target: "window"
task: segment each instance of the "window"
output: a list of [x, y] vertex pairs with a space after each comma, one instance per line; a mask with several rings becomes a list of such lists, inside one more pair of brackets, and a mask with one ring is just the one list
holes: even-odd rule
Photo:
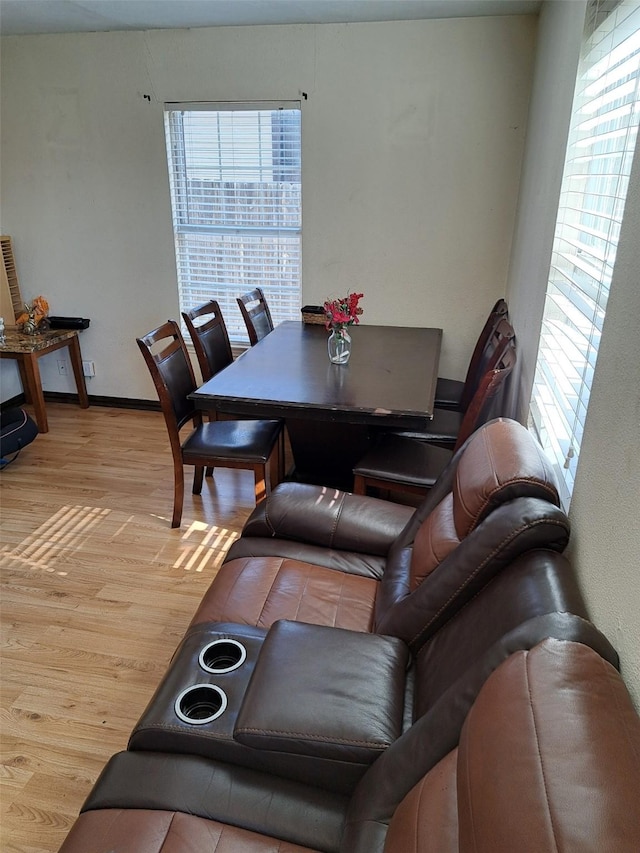
[[180, 308], [186, 311], [212, 298], [219, 301], [232, 341], [248, 342], [247, 334], [235, 298], [259, 286], [265, 291], [274, 323], [299, 318], [301, 299], [301, 142], [299, 102], [247, 104], [165, 104], [165, 121]]
[[545, 449], [554, 463], [560, 480], [564, 507], [568, 508], [573, 487], [591, 387], [612, 276], [640, 116], [640, 4], [638, 0], [618, 2], [591, 2], [588, 6], [587, 21], [578, 74], [551, 263], [531, 407], [531, 420]]

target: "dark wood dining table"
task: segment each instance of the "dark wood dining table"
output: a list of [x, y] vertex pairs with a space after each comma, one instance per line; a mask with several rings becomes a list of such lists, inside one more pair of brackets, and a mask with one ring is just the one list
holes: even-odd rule
[[424, 429], [432, 416], [442, 334], [442, 329], [362, 325], [349, 327], [352, 338], [351, 358], [346, 365], [334, 365], [329, 360], [327, 350], [328, 334], [324, 326], [288, 321], [281, 324], [226, 368], [196, 390], [191, 396], [198, 408], [228, 415], [285, 418], [298, 480], [351, 488], [353, 466], [368, 448], [380, 430], [392, 428]]

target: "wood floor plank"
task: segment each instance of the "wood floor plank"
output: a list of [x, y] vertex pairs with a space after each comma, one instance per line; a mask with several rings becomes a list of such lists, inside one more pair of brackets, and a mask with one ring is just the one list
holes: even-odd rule
[[252, 473], [217, 469], [214, 480], [207, 478], [201, 497], [191, 495], [191, 472], [187, 471], [182, 528], [172, 531], [168, 525], [172, 509], [172, 465], [163, 419], [159, 413], [48, 403], [49, 432], [39, 436], [0, 476], [0, 539], [2, 679], [0, 718], [0, 849], [5, 853], [56, 853], [104, 764], [113, 753], [126, 747], [128, 737], [155, 690], [201, 598], [254, 505]]

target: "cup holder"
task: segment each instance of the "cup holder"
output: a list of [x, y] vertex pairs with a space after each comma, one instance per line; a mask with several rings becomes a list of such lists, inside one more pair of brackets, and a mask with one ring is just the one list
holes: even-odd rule
[[179, 719], [186, 723], [194, 725], [202, 725], [211, 722], [223, 714], [227, 706], [227, 697], [223, 690], [216, 685], [206, 684], [196, 684], [187, 688], [180, 693], [175, 702], [175, 712]]
[[218, 674], [231, 672], [243, 664], [247, 656], [246, 648], [238, 641], [233, 639], [217, 639], [205, 646], [201, 651], [199, 657], [199, 663], [203, 670], [209, 673]]

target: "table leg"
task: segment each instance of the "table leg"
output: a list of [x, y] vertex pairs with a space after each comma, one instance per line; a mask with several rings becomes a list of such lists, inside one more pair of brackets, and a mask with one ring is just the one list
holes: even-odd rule
[[25, 353], [20, 360], [22, 367], [21, 374], [26, 382], [25, 395], [30, 401], [34, 408], [35, 419], [40, 433], [44, 433], [48, 432], [48, 424], [37, 355], [34, 353]]
[[82, 365], [82, 359], [79, 341], [76, 334], [69, 342], [68, 349], [69, 347], [70, 358], [79, 398], [80, 407], [85, 408], [89, 408], [89, 403]]
[[29, 381], [27, 375], [24, 363], [23, 358], [19, 357], [16, 359], [20, 376], [20, 380], [22, 385], [26, 403], [31, 403], [32, 401], [30, 393]]

